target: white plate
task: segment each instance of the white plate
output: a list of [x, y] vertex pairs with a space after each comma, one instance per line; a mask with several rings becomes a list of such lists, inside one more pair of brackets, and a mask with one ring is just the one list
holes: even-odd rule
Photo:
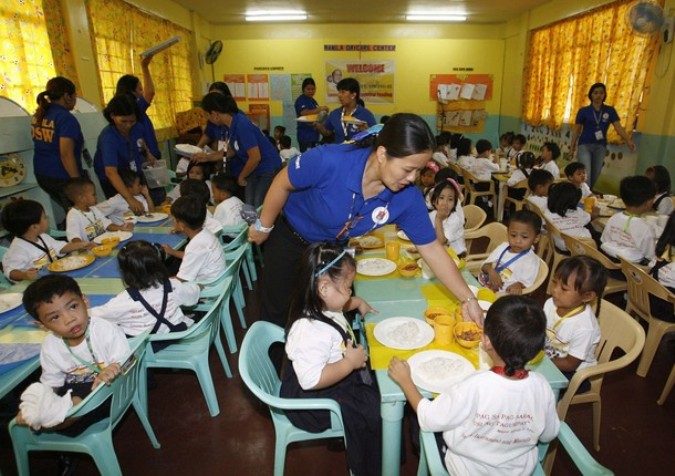
[[0, 295], [0, 314], [14, 309], [18, 307], [22, 304], [23, 293], [5, 293]]
[[383, 276], [394, 272], [397, 268], [396, 262], [381, 258], [367, 258], [369, 259], [357, 260], [357, 273], [367, 276]]
[[[440, 350], [430, 350], [417, 353], [408, 359], [407, 361], [410, 366], [412, 379], [417, 386], [425, 390], [435, 393], [443, 393], [448, 391], [451, 387], [476, 371], [473, 365], [464, 357], [451, 352]], [[438, 375], [433, 372], [432, 368], [437, 368]]]
[[491, 302], [483, 300], [478, 300], [478, 303], [482, 310], [484, 311], [488, 311], [492, 304]]
[[175, 144], [175, 150], [178, 154], [189, 158], [194, 154], [203, 152], [202, 148], [189, 144]]
[[22, 181], [26, 175], [26, 170], [23, 162], [20, 156], [16, 154], [5, 154], [0, 157], [0, 187], [7, 187], [16, 185]]
[[138, 223], [151, 223], [158, 222], [164, 220], [169, 217], [167, 213], [159, 212], [155, 212], [151, 213], [145, 214], [136, 217]]
[[115, 237], [115, 236], [119, 237], [120, 241], [121, 242], [125, 241], [129, 239], [133, 236], [133, 233], [128, 231], [113, 231], [109, 232], [106, 232], [94, 238], [94, 242], [98, 244], [102, 244], [102, 240], [109, 237]]
[[139, 54], [142, 57], [153, 56], [158, 53], [170, 47], [176, 43], [181, 39], [180, 36], [175, 36], [171, 38], [151, 47]]
[[[434, 331], [432, 327], [423, 320], [411, 317], [392, 317], [379, 322], [374, 329], [374, 336], [379, 342], [388, 347], [401, 350], [411, 350], [423, 347], [430, 343], [434, 338]], [[410, 331], [408, 337], [399, 336], [398, 333], [405, 334], [406, 327]]]
[[319, 117], [318, 114], [311, 114], [313, 115], [301, 116], [300, 116], [296, 118], [296, 122], [310, 123], [314, 123], [319, 121]]
[[403, 230], [399, 230], [401, 231], [398, 231], [397, 236], [401, 239], [407, 241], [411, 241], [410, 239]]

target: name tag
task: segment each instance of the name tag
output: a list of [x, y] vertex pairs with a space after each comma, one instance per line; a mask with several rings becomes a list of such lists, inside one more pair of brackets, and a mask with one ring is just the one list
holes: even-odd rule
[[600, 130], [596, 130], [594, 135], [596, 140], [603, 140], [604, 138], [603, 132]]

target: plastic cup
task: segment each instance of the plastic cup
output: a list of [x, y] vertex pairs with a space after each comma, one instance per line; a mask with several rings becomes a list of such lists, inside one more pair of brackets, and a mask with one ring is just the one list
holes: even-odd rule
[[438, 344], [443, 345], [448, 345], [452, 343], [454, 338], [453, 331], [454, 331], [455, 321], [452, 316], [446, 315], [438, 315], [434, 320], [434, 324], [435, 340]]
[[400, 254], [400, 244], [396, 241], [388, 241], [385, 246], [386, 258], [392, 261], [398, 261]]
[[508, 168], [509, 162], [508, 158], [500, 158], [499, 162], [499, 166], [500, 170], [505, 170]]
[[589, 213], [592, 213], [596, 201], [595, 197], [589, 196], [584, 199], [584, 210]]

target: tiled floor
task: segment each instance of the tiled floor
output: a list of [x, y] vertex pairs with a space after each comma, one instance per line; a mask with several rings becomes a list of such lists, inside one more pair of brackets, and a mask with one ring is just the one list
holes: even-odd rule
[[[235, 378], [227, 380], [214, 352], [211, 365], [222, 413], [213, 419], [209, 415], [195, 376], [185, 372], [157, 371], [158, 388], [150, 392], [150, 419], [162, 447], [158, 451], [152, 448], [135, 415], [131, 411], [118, 427], [114, 441], [117, 454], [125, 475], [167, 475], [272, 475], [273, 463], [274, 432], [267, 408], [254, 399], [244, 387], [237, 373], [237, 354], [229, 357]], [[636, 364], [607, 376], [603, 388], [601, 452], [592, 452], [599, 461], [620, 475], [661, 475], [672, 474], [675, 450], [675, 391], [664, 406], [658, 406], [656, 402], [675, 359], [675, 334], [664, 340], [647, 377], [643, 379], [635, 374]], [[294, 445], [288, 450], [285, 475], [346, 475], [344, 452], [338, 445], [319, 442], [308, 445]], [[589, 449], [592, 441], [591, 408], [587, 405], [571, 408], [567, 421]], [[7, 476], [17, 474], [6, 428], [8, 419], [3, 418], [0, 423], [0, 471]], [[57, 460], [52, 454], [34, 454], [31, 459], [33, 475], [56, 474]], [[402, 476], [416, 475], [417, 459], [412, 453], [408, 442], [407, 462], [402, 466]], [[247, 314], [249, 323], [254, 322], [257, 311], [257, 292], [247, 294]], [[553, 472], [557, 475], [575, 474], [564, 457], [559, 455]], [[93, 462], [85, 458], [80, 464], [76, 475], [98, 474]], [[14, 411], [11, 402], [4, 401], [0, 409], [4, 412]], [[239, 331], [239, 342], [244, 335]]]

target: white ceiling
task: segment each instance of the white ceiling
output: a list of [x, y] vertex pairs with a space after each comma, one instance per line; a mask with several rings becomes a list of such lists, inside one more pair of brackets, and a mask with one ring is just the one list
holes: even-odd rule
[[292, 9], [304, 10], [308, 15], [307, 23], [398, 23], [405, 22], [405, 14], [418, 10], [432, 10], [439, 13], [465, 13], [469, 16], [466, 23], [500, 23], [515, 17], [524, 12], [546, 3], [550, 0], [412, 0], [252, 0], [172, 0], [176, 3], [197, 13], [212, 24], [240, 24], [245, 23], [244, 17], [247, 10]]

